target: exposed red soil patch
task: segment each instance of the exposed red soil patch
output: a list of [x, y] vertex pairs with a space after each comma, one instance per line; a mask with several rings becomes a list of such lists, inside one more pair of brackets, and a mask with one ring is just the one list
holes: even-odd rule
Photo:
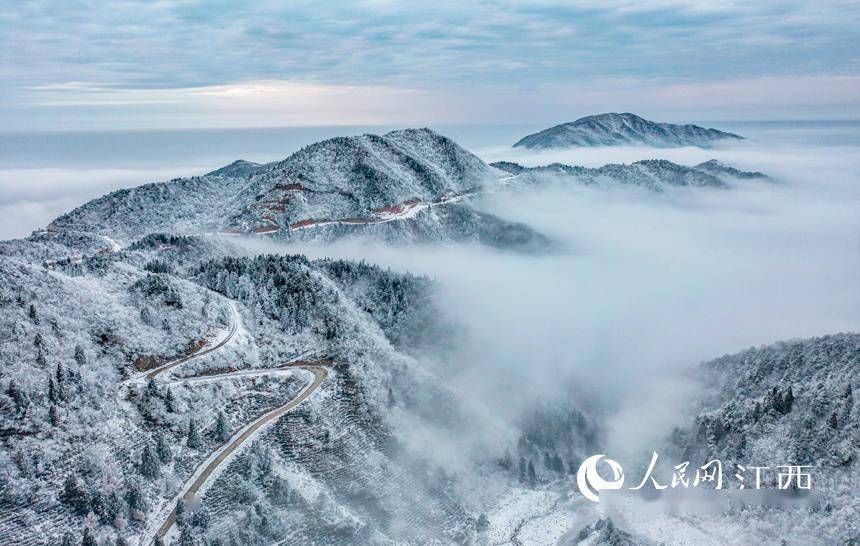
[[133, 359], [132, 366], [135, 370], [141, 372], [150, 370], [156, 368], [165, 363], [168, 359], [162, 356], [148, 355], [139, 355]]
[[320, 223], [324, 222], [324, 220], [306, 219], [289, 225], [289, 229], [295, 229], [314, 225]]
[[407, 207], [411, 207], [420, 203], [422, 201], [418, 198], [414, 198], [404, 202], [374, 209], [371, 211], [378, 214], [385, 213], [393, 213], [398, 214], [403, 212]]

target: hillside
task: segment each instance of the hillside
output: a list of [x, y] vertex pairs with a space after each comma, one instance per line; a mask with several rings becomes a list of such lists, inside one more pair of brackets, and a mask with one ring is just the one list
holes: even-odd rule
[[713, 160], [693, 166], [680, 165], [667, 160], [658, 160], [652, 159], [639, 161], [629, 164], [608, 164], [598, 168], [590, 168], [556, 163], [545, 166], [528, 168], [512, 162], [495, 162], [491, 166], [511, 174], [505, 180], [505, 184], [526, 185], [544, 183], [550, 181], [572, 182], [585, 185], [610, 186], [639, 186], [655, 191], [663, 191], [670, 187], [699, 187], [726, 188], [738, 182], [750, 180], [768, 180], [767, 176], [758, 172], [743, 171]]
[[116, 191], [82, 206], [58, 218], [48, 226], [48, 232], [73, 231], [96, 233], [121, 241], [130, 241], [151, 233], [163, 231], [186, 234], [212, 233], [264, 235], [284, 239], [328, 241], [347, 236], [367, 235], [390, 242], [474, 241], [500, 247], [540, 251], [550, 242], [524, 225], [508, 222], [472, 208], [467, 198], [496, 184], [492, 169], [452, 141], [427, 129], [409, 129], [377, 135], [335, 138], [309, 145], [282, 161], [265, 165], [238, 161], [200, 177], [179, 179]]

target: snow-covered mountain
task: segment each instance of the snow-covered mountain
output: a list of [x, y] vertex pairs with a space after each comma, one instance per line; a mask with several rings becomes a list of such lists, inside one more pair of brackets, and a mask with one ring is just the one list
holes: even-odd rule
[[685, 457], [701, 457], [704, 451], [733, 463], [753, 460], [774, 466], [791, 460], [799, 464], [815, 464], [818, 471], [856, 467], [860, 462], [860, 410], [856, 408], [853, 390], [860, 365], [860, 335], [847, 333], [779, 343], [725, 356], [705, 364], [698, 370], [697, 379], [707, 388], [700, 411], [689, 428], [672, 436]]
[[[435, 281], [365, 263], [290, 255], [255, 255], [236, 238], [207, 235], [228, 232], [323, 241], [358, 233], [396, 242], [469, 240], [506, 248], [545, 248], [546, 240], [531, 229], [481, 212], [470, 199], [512, 185], [525, 189], [559, 178], [581, 184], [636, 185], [659, 191], [673, 186], [725, 187], [765, 176], [710, 161], [689, 168], [659, 159], [592, 169], [559, 165], [530, 168], [507, 162], [487, 165], [446, 138], [426, 129], [327, 140], [307, 147], [281, 162], [263, 165], [239, 161], [203, 176], [118, 191], [86, 204], [25, 239], [0, 242], [0, 458], [0, 544], [263, 544], [580, 544], [660, 544], [628, 519], [599, 513], [574, 491], [576, 470], [584, 457], [606, 449], [607, 414], [560, 383], [502, 417], [474, 400], [475, 376], [461, 358], [445, 358], [469, 331], [451, 318]], [[857, 334], [843, 334], [752, 350], [709, 363], [696, 372], [706, 390], [686, 428], [666, 432], [666, 447], [683, 456], [761, 457], [754, 462], [825, 460], [825, 476], [856, 480], [858, 419], [853, 397], [860, 346]], [[848, 523], [859, 507], [849, 496], [836, 494], [815, 506], [827, 515], [809, 526], [834, 543], [855, 537]], [[762, 522], [767, 530], [800, 512], [745, 512], [740, 520]]]
[[527, 168], [516, 163], [504, 161], [490, 164], [494, 167], [512, 175], [503, 179], [506, 184], [528, 185], [552, 180], [571, 181], [586, 185], [601, 185], [605, 186], [620, 185], [640, 186], [656, 191], [662, 191], [669, 187], [701, 187], [726, 188], [739, 181], [758, 179], [763, 180], [769, 178], [762, 173], [743, 171], [713, 160], [689, 167], [666, 160], [651, 159], [639, 161], [629, 164], [608, 164], [598, 168], [590, 168], [556, 163], [545, 166]]
[[657, 147], [677, 147], [686, 146], [709, 147], [717, 140], [739, 140], [744, 138], [735, 134], [689, 124], [685, 125], [653, 122], [631, 113], [605, 113], [585, 117], [572, 122], [561, 124], [524, 137], [515, 143], [513, 147], [523, 147], [533, 149], [604, 146], [641, 145]]
[[[705, 363], [694, 374], [704, 393], [687, 426], [672, 431], [669, 449], [677, 460], [702, 461], [714, 459], [721, 460], [728, 478], [736, 482], [737, 465], [749, 469], [754, 466], [766, 467], [761, 476], [763, 487], [773, 492], [778, 482], [777, 473], [786, 471], [784, 465], [807, 465], [812, 487], [807, 490], [793, 486], [789, 495], [779, 498], [772, 496], [735, 505], [728, 511], [703, 517], [698, 524], [703, 528], [724, 528], [741, 537], [750, 531], [747, 522], [755, 522], [756, 535], [766, 542], [784, 532], [786, 522], [792, 522], [792, 538], [799, 544], [854, 544], [860, 539], [856, 516], [860, 511], [860, 499], [855, 492], [860, 479], [860, 408], [855, 394], [860, 370], [860, 333], [842, 333], [757, 347]], [[754, 474], [746, 470], [747, 489], [754, 488]]]
[[[615, 500], [611, 521], [602, 510], [594, 510], [593, 520], [564, 544], [743, 544], [856, 544], [860, 536], [856, 523], [860, 505], [856, 491], [860, 478], [860, 408], [855, 395], [860, 367], [860, 333], [842, 333], [757, 347], [709, 361], [692, 370], [691, 378], [701, 390], [677, 429], [665, 431], [666, 442], [658, 454], [664, 461], [662, 484], [668, 488], [644, 498], [632, 494]], [[678, 467], [669, 466], [689, 462], [688, 476], [695, 475], [695, 467], [716, 460], [722, 467], [722, 491], [697, 496], [682, 487], [678, 490], [667, 480]], [[798, 465], [810, 476], [809, 488], [799, 488], [796, 476], [786, 490], [779, 490], [779, 475]], [[593, 506], [579, 506], [580, 512], [588, 515]], [[668, 508], [653, 508], [661, 497]]]
[[[293, 412], [257, 434], [205, 484], [201, 508], [184, 518], [177, 514], [177, 542], [225, 539], [226, 543], [261, 544], [276, 540], [335, 544], [413, 542], [424, 536], [450, 541], [458, 533], [474, 533], [474, 504], [453, 486], [440, 490], [438, 461], [421, 451], [401, 423], [436, 428], [439, 419], [463, 421], [463, 411], [442, 381], [420, 367], [409, 353], [446, 334], [434, 309], [433, 285], [426, 279], [387, 272], [371, 265], [288, 256], [249, 256], [228, 244], [188, 236], [152, 234], [121, 250], [100, 252], [43, 266], [9, 247], [0, 259], [0, 306], [6, 338], [0, 346], [0, 414], [3, 508], [0, 512], [0, 544], [78, 544], [84, 527], [100, 540], [150, 543], [196, 467], [248, 423], [297, 397], [307, 385], [307, 368], [326, 373], [321, 395], [312, 396]], [[150, 375], [167, 366], [163, 377]], [[30, 240], [29, 247], [50, 243]]]
[[427, 129], [408, 129], [377, 135], [332, 138], [303, 148], [281, 162], [264, 165], [238, 161], [200, 177], [179, 179], [116, 191], [73, 210], [52, 222], [48, 231], [79, 231], [97, 233], [125, 242], [153, 232], [165, 231], [190, 234], [205, 232], [266, 235], [275, 238], [324, 241], [351, 235], [367, 235], [391, 242], [472, 240], [500, 247], [535, 249], [545, 247], [549, 241], [524, 225], [505, 221], [469, 206], [467, 197], [496, 185], [494, 173], [485, 163], [447, 138]]

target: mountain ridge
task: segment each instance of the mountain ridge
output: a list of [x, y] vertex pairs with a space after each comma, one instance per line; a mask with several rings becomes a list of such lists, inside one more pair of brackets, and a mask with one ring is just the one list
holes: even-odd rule
[[336, 137], [308, 145], [280, 161], [262, 165], [239, 160], [202, 176], [178, 179], [120, 190], [91, 201], [55, 219], [48, 227], [49, 232], [72, 230], [97, 233], [121, 240], [135, 239], [154, 232], [252, 234], [299, 240], [328, 240], [365, 233], [388, 242], [476, 241], [494, 246], [520, 248], [530, 251], [547, 247], [550, 241], [524, 224], [513, 223], [475, 209], [464, 198], [497, 182], [493, 170], [477, 157], [437, 132], [425, 128], [398, 130], [379, 135]]
[[770, 180], [765, 174], [759, 172], [743, 171], [713, 159], [693, 166], [686, 166], [662, 159], [646, 159], [627, 164], [608, 164], [594, 168], [556, 163], [535, 167], [526, 167], [510, 161], [494, 162], [491, 166], [510, 174], [505, 183], [539, 183], [552, 177], [559, 177], [573, 180], [584, 185], [595, 185], [602, 186], [619, 185], [640, 186], [660, 193], [669, 187], [700, 187], [727, 188], [738, 181], [757, 180]]
[[513, 146], [531, 149], [546, 149], [572, 147], [586, 147], [632, 145], [645, 145], [655, 147], [670, 147], [693, 146], [708, 148], [717, 140], [742, 140], [743, 136], [690, 124], [677, 124], [653, 122], [631, 113], [604, 113], [581, 118], [574, 121], [560, 124], [526, 136], [517, 141]]

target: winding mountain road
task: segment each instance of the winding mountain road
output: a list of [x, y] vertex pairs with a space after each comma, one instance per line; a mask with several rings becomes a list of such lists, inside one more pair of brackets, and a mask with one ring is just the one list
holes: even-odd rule
[[[313, 374], [313, 380], [304, 387], [296, 396], [284, 404], [268, 411], [245, 425], [231, 437], [229, 441], [215, 450], [197, 467], [191, 476], [184, 484], [175, 500], [169, 513], [159, 519], [162, 523], [154, 534], [145, 532], [142, 544], [149, 544], [167, 535], [176, 522], [178, 500], [191, 501], [215, 476], [233, 454], [255, 436], [262, 427], [278, 419], [296, 407], [309, 397], [326, 379], [331, 360], [325, 359], [314, 361], [301, 359], [273, 368], [254, 370], [241, 370], [236, 372], [205, 376], [196, 376], [178, 379], [178, 382], [211, 381], [252, 377], [265, 375], [292, 374], [295, 369], [305, 370]], [[153, 369], [130, 381], [139, 380], [143, 377], [154, 380], [160, 375], [188, 362], [221, 349], [235, 336], [239, 326], [239, 314], [233, 302], [228, 302], [231, 313], [230, 327], [227, 335], [213, 346], [203, 348], [192, 354], [175, 360]]]
[[228, 343], [235, 335], [238, 330], [239, 318], [238, 312], [233, 302], [228, 302], [231, 316], [230, 325], [228, 333], [225, 337], [216, 344], [210, 347], [204, 347], [192, 354], [169, 362], [146, 372], [146, 378], [150, 379], [154, 379], [160, 374], [197, 358], [201, 357], [218, 350]]

